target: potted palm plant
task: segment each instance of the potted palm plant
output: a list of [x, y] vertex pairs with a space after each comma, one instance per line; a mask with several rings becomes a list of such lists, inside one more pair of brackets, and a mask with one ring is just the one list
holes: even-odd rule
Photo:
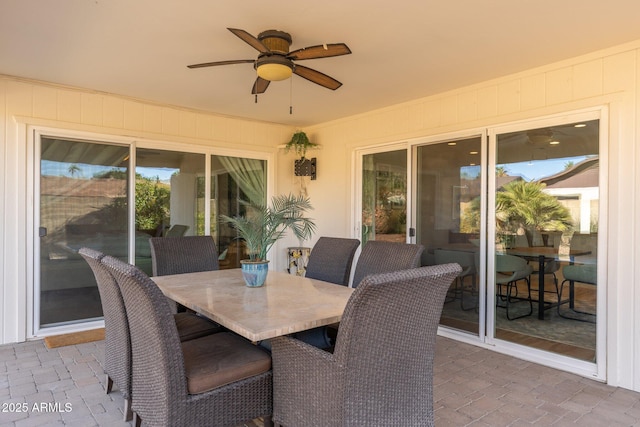
[[267, 254], [270, 248], [290, 229], [299, 240], [305, 240], [310, 238], [315, 230], [315, 224], [313, 220], [304, 216], [312, 207], [308, 198], [303, 196], [295, 196], [290, 194], [272, 197], [271, 206], [253, 204], [248, 202], [243, 203], [248, 207], [246, 215], [233, 217], [222, 215], [221, 218], [237, 230], [238, 236], [244, 240], [249, 256], [249, 260], [241, 260], [241, 265], [243, 277], [247, 286], [254, 287], [262, 286], [267, 277], [268, 265]]

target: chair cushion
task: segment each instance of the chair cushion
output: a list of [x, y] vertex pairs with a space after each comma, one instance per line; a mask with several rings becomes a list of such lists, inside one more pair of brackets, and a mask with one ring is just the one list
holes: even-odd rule
[[206, 318], [197, 315], [197, 314], [186, 312], [181, 312], [174, 315], [181, 342], [194, 339], [222, 331], [222, 327]]
[[230, 332], [221, 332], [182, 343], [188, 390], [189, 394], [198, 394], [269, 371], [271, 367], [271, 357], [265, 350]]

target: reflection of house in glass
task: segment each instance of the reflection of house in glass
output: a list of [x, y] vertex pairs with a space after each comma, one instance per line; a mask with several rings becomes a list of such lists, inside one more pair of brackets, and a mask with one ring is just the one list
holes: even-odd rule
[[584, 234], [596, 233], [598, 226], [599, 184], [599, 157], [591, 157], [555, 175], [541, 179], [540, 182], [546, 184], [545, 192], [557, 197], [559, 201], [569, 209], [575, 224], [576, 232]]

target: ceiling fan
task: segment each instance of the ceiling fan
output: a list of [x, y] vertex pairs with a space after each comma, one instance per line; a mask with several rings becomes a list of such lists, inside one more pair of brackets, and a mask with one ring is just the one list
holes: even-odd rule
[[276, 30], [269, 30], [259, 33], [257, 38], [242, 29], [228, 28], [231, 32], [260, 52], [257, 59], [232, 60], [211, 62], [188, 65], [188, 69], [244, 63], [253, 63], [258, 76], [253, 85], [251, 93], [257, 95], [265, 92], [271, 81], [285, 80], [295, 74], [321, 86], [333, 90], [337, 89], [343, 84], [326, 74], [295, 63], [294, 61], [330, 57], [350, 54], [351, 50], [343, 43], [317, 45], [299, 49], [289, 52], [289, 48], [292, 42], [291, 34]]

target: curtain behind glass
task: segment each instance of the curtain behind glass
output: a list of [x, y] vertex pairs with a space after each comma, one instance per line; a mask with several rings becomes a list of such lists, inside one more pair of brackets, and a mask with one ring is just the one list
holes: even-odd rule
[[232, 157], [222, 156], [217, 157], [247, 197], [252, 204], [263, 205], [265, 201], [266, 188], [265, 167], [266, 162], [262, 160]]

